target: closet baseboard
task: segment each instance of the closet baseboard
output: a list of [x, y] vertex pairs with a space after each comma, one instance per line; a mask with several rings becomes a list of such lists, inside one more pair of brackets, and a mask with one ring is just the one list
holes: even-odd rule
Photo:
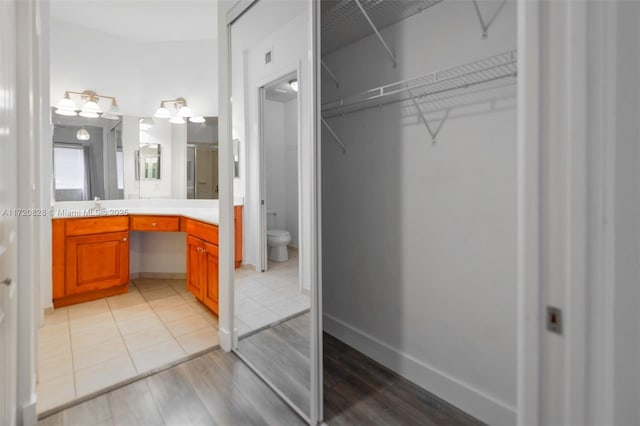
[[497, 426], [504, 425], [513, 425], [517, 423], [517, 413], [516, 408], [474, 387], [435, 368], [340, 320], [328, 314], [323, 314], [323, 327], [325, 331], [405, 378], [413, 382], [458, 408], [486, 423]]

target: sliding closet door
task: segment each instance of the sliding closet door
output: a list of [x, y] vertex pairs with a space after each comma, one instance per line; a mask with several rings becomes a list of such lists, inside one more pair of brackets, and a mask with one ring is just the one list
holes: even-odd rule
[[321, 326], [319, 318], [319, 272], [317, 184], [316, 124], [314, 118], [316, 109], [315, 10], [318, 5], [310, 0], [260, 0], [252, 3], [238, 2], [228, 16], [229, 55], [231, 112], [230, 141], [234, 147], [234, 197], [243, 204], [243, 260], [233, 279], [233, 318], [236, 340], [235, 353], [306, 421], [314, 425], [321, 419]]

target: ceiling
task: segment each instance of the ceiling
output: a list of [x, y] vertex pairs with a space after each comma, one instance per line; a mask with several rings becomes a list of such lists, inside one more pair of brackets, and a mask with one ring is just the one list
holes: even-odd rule
[[68, 22], [137, 42], [159, 42], [200, 40], [217, 38], [217, 1], [213, 0], [51, 0], [50, 7], [50, 15], [52, 19]]
[[279, 102], [287, 102], [292, 100], [297, 97], [297, 92], [292, 89], [289, 83], [289, 81], [296, 78], [294, 74], [277, 81], [265, 86], [265, 97], [267, 100]]

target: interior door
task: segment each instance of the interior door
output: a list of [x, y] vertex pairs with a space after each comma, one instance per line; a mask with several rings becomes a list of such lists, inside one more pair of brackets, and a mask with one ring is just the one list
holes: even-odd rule
[[0, 77], [0, 425], [16, 424], [17, 336], [17, 258], [16, 254], [17, 226], [16, 217], [13, 213], [17, 207], [17, 172], [16, 165], [17, 159], [16, 82], [16, 52], [15, 1], [1, 1], [0, 6]]

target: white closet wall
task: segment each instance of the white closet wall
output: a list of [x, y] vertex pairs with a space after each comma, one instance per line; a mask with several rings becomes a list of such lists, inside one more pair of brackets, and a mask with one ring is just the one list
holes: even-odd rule
[[[517, 144], [516, 89], [514, 85], [467, 98], [463, 96], [443, 102], [443, 106], [456, 104], [434, 143], [409, 101], [331, 118], [328, 122], [347, 147], [344, 154], [326, 129], [322, 128], [323, 301], [324, 329], [428, 390], [491, 425], [516, 424], [516, 218]], [[327, 55], [324, 60], [341, 83], [337, 89], [323, 73], [323, 103], [367, 89], [463, 64], [516, 48], [516, 4], [510, 0], [494, 22], [485, 41], [471, 1], [444, 1], [381, 32], [399, 61], [396, 69], [374, 35]], [[498, 6], [498, 2], [479, 2], [487, 17]], [[442, 109], [427, 116], [432, 119], [444, 114]]]

